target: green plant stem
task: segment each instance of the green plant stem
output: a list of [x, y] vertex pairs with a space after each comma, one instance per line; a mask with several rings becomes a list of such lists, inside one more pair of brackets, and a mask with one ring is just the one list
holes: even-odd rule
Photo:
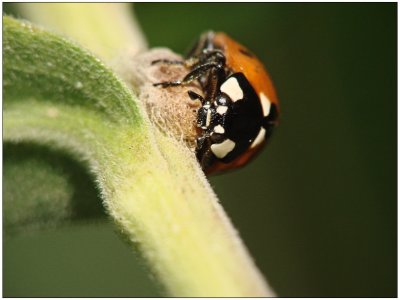
[[5, 91], [4, 130], [4, 140], [14, 142], [27, 141], [65, 149], [87, 165], [96, 177], [106, 209], [124, 234], [140, 248], [150, 267], [171, 295], [196, 297], [205, 296], [233, 296], [270, 296], [274, 295], [253, 262], [210, 187], [192, 153], [182, 144], [158, 132], [149, 122], [140, 104], [124, 85], [103, 65], [94, 58], [67, 41], [30, 26], [6, 17], [3, 22]]
[[[166, 287], [171, 295], [180, 296], [264, 296], [272, 295], [251, 260], [227, 218], [190, 152], [161, 134], [157, 134], [157, 142], [150, 143], [130, 129], [105, 125], [101, 126], [104, 121], [95, 114], [89, 116], [78, 109], [72, 109], [36, 104], [33, 108], [25, 103], [10, 106], [4, 115], [5, 141], [31, 141], [43, 144], [48, 144], [70, 150], [86, 161], [97, 177], [106, 207], [123, 232], [128, 235], [132, 242], [137, 243], [157, 276]], [[50, 109], [60, 111], [60, 115], [56, 119], [48, 114]], [[132, 153], [131, 149], [136, 148], [139, 141], [143, 150], [138, 153]], [[73, 121], [77, 118], [87, 120], [84, 124]]]

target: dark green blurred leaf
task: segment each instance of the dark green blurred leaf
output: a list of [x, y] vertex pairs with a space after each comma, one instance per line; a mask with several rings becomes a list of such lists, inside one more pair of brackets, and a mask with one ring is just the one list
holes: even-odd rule
[[51, 231], [37, 232], [33, 235], [21, 235], [6, 239], [3, 248], [3, 297], [133, 297], [147, 297], [159, 295], [158, 289], [148, 276], [139, 259], [132, 259], [132, 252], [115, 233], [112, 225], [103, 223], [78, 225]]
[[104, 217], [104, 210], [92, 177], [87, 173], [86, 169], [74, 160], [65, 152], [53, 150], [32, 144], [14, 144], [6, 143], [3, 149], [4, 153], [3, 176], [3, 224], [6, 235], [21, 230], [25, 231], [34, 229], [49, 228], [74, 220], [86, 220], [92, 218]]

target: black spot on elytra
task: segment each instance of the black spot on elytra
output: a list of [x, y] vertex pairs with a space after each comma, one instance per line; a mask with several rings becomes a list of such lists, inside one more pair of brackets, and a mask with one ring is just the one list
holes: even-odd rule
[[254, 57], [254, 54], [253, 54], [247, 50], [242, 48], [240, 48], [239, 51], [243, 54], [249, 57]]

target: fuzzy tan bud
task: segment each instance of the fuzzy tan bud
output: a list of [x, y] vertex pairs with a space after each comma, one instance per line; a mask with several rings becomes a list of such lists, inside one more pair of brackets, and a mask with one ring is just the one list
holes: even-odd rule
[[186, 143], [190, 149], [194, 150], [196, 143], [197, 130], [196, 123], [196, 112], [200, 105], [200, 101], [194, 101], [189, 98], [188, 91], [191, 90], [201, 95], [203, 94], [197, 81], [184, 86], [179, 86], [163, 88], [158, 86], [153, 86], [154, 83], [177, 80], [181, 80], [189, 71], [184, 65], [173, 65], [160, 63], [152, 65], [153, 61], [161, 59], [174, 60], [178, 60], [183, 61], [182, 57], [165, 48], [156, 48], [131, 58], [128, 63], [123, 66], [124, 69], [122, 73], [125, 74], [125, 80], [139, 91], [139, 99], [143, 102], [151, 121], [164, 133], [172, 136], [178, 140]]

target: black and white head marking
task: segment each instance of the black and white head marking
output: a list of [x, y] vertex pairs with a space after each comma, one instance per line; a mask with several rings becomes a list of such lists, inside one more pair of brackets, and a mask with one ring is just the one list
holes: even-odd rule
[[235, 102], [243, 99], [244, 95], [244, 93], [237, 79], [233, 76], [231, 77], [230, 77], [221, 85], [220, 90], [222, 92], [229, 96], [232, 101]]
[[228, 155], [235, 147], [236, 143], [228, 138], [221, 143], [216, 143], [211, 145], [211, 150], [216, 157], [220, 159], [222, 159]]
[[256, 145], [264, 141], [265, 133], [265, 129], [260, 132], [263, 115], [263, 109], [257, 96], [253, 88], [242, 73], [235, 73], [226, 78], [220, 85], [216, 98], [212, 105], [212, 115], [210, 124], [207, 128], [206, 133], [210, 133], [211, 137], [218, 133], [219, 141], [211, 141], [210, 150], [216, 158], [226, 163], [230, 162], [249, 148], [252, 142]]

